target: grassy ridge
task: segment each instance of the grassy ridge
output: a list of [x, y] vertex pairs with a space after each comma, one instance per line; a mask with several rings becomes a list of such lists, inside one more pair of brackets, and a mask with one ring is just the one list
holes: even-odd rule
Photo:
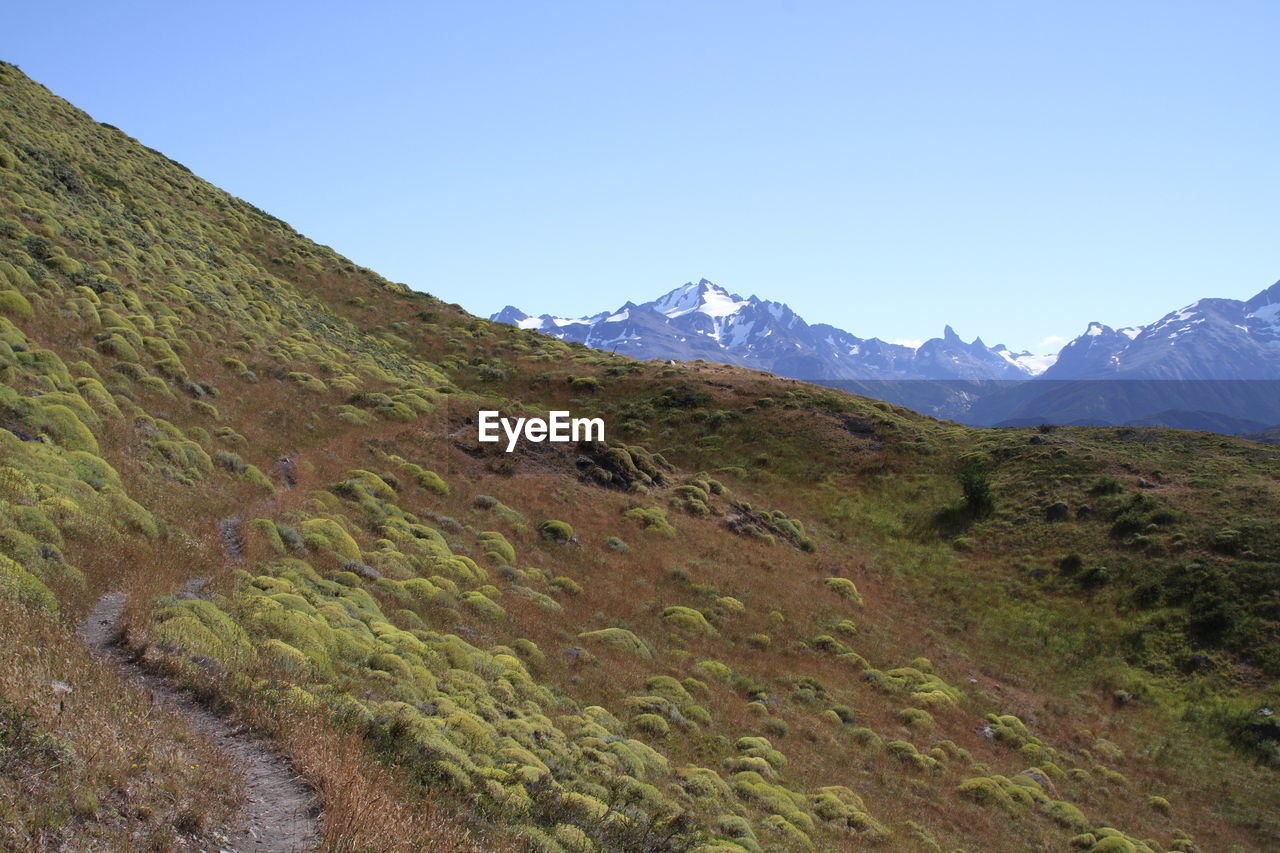
[[[1276, 449], [1239, 440], [1161, 430], [975, 431], [881, 404], [733, 367], [637, 363], [488, 322], [376, 276], [57, 99], [7, 65], [0, 68], [0, 501], [0, 584], [14, 617], [61, 630], [107, 587], [131, 592], [129, 641], [148, 663], [279, 740], [323, 794], [332, 849], [418, 849], [424, 846], [588, 850], [1020, 850], [1032, 846], [1110, 850], [1264, 849], [1277, 843], [1274, 742], [1257, 708], [1276, 699]], [[153, 810], [140, 827], [119, 818], [155, 789], [84, 771], [96, 801], [24, 818], [76, 839], [97, 824], [118, 835], [208, 834], [226, 816], [216, 810], [192, 820]], [[508, 414], [562, 408], [607, 418], [611, 443], [507, 453], [474, 443], [474, 412], [495, 406]], [[2, 696], [45, 733], [58, 726], [39, 683], [5, 676]], [[232, 780], [176, 775], [177, 799], [207, 784], [234, 795]], [[174, 595], [194, 576], [210, 578], [204, 599]]]

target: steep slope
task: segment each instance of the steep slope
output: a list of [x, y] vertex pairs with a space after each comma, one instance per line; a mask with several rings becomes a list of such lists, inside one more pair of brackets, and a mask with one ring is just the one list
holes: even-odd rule
[[[142, 664], [277, 743], [320, 795], [329, 849], [704, 850], [1027, 850], [1269, 849], [1279, 842], [1275, 725], [1259, 709], [1275, 703], [1280, 448], [1163, 430], [978, 431], [737, 366], [647, 364], [480, 319], [362, 269], [47, 93], [8, 65], [0, 69], [0, 547], [1, 681], [7, 721], [1, 768], [6, 797], [6, 844], [84, 849], [216, 843], [237, 789], [231, 772], [198, 773], [204, 742], [168, 718], [153, 738], [110, 716], [130, 762], [99, 754], [94, 727], [121, 688], [75, 655], [73, 626], [104, 590], [128, 592], [125, 640]], [[609, 442], [527, 445], [513, 454], [475, 440], [478, 409], [525, 415], [561, 408], [606, 420]], [[53, 679], [73, 688], [61, 709], [49, 702]], [[199, 595], [181, 593], [193, 577], [208, 579]]]
[[967, 345], [947, 326], [944, 335], [917, 347], [860, 338], [828, 324], [809, 324], [783, 303], [738, 296], [704, 279], [688, 283], [641, 306], [629, 302], [617, 310], [583, 318], [532, 317], [510, 305], [490, 319], [599, 349], [644, 358], [691, 360], [698, 358], [762, 369], [782, 375], [811, 380], [1026, 379], [1040, 372], [1053, 359], [1011, 352], [1002, 346], [988, 348], [979, 339]]

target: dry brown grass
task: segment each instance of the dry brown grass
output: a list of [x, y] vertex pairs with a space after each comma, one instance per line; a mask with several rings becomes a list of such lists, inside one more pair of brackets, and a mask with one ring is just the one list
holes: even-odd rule
[[[119, 677], [114, 668], [93, 660], [70, 625], [50, 613], [32, 612], [0, 598], [0, 748], [0, 848], [18, 850], [104, 850], [169, 850], [186, 838], [208, 838], [210, 832], [224, 826], [239, 799], [238, 780], [219, 751], [190, 728], [183, 719], [154, 704], [152, 696]], [[16, 735], [18, 713], [26, 713], [30, 737]]]
[[465, 853], [501, 853], [514, 849], [508, 840], [463, 819], [448, 804], [433, 802], [430, 792], [411, 785], [371, 758], [360, 736], [339, 730], [319, 714], [281, 704], [270, 705], [248, 701], [239, 705], [251, 723], [270, 733], [320, 796], [325, 853], [407, 853], [426, 850]]

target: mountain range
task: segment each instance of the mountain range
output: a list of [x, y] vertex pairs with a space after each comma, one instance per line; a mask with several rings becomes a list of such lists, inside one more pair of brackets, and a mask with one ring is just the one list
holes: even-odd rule
[[1043, 372], [1052, 360], [1025, 352], [1015, 353], [1002, 345], [987, 347], [980, 338], [966, 344], [949, 325], [941, 338], [934, 338], [917, 347], [859, 336], [825, 323], [810, 324], [784, 303], [752, 297], [744, 298], [705, 279], [684, 285], [642, 305], [629, 301], [616, 310], [578, 318], [530, 316], [510, 305], [490, 319], [544, 332], [558, 338], [639, 358], [698, 359], [748, 366], [791, 377], [814, 380], [951, 379], [1026, 379]]
[[1280, 281], [1246, 301], [1208, 297], [1171, 313], [1148, 325], [1116, 329], [1095, 321], [1054, 355], [1014, 352], [1002, 344], [987, 346], [980, 337], [968, 344], [950, 327], [918, 347], [858, 336], [828, 324], [809, 324], [784, 303], [734, 294], [703, 278], [641, 305], [629, 301], [616, 310], [580, 317], [531, 316], [509, 305], [490, 319], [593, 347], [641, 358], [704, 359], [752, 367], [804, 380], [1060, 379], [1280, 379]]
[[490, 318], [592, 347], [645, 359], [706, 360], [747, 366], [794, 378], [833, 385], [932, 414], [985, 426], [1036, 423], [1160, 425], [1238, 433], [1256, 432], [1280, 420], [1280, 281], [1247, 300], [1206, 298], [1169, 313], [1148, 325], [1116, 328], [1095, 321], [1054, 355], [1013, 351], [1004, 345], [987, 346], [980, 337], [966, 343], [952, 328], [918, 346], [861, 337], [827, 324], [810, 324], [782, 302], [740, 296], [705, 279], [683, 285], [654, 300], [584, 317], [531, 316], [510, 305]]

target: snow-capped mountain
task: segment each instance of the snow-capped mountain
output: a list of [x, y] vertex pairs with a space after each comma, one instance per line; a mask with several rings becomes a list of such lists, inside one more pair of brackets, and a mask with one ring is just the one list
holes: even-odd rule
[[979, 425], [1032, 425], [1044, 423], [1164, 426], [1241, 433], [1280, 422], [1280, 281], [1246, 301], [1205, 298], [1146, 325], [1116, 328], [1095, 321], [1056, 354], [1014, 353], [1003, 345], [987, 346], [980, 338], [965, 343], [949, 325], [941, 336], [915, 347], [860, 337], [826, 324], [806, 322], [783, 303], [736, 295], [704, 279], [639, 305], [629, 302], [617, 310], [580, 318], [532, 317], [510, 306], [491, 318], [590, 346], [636, 357], [727, 362], [827, 384], [936, 415]]
[[684, 285], [643, 305], [629, 302], [617, 310], [580, 318], [532, 317], [510, 305], [491, 319], [640, 358], [705, 359], [744, 365], [807, 380], [1003, 379], [1075, 380], [1079, 379], [1280, 380], [1280, 281], [1247, 300], [1204, 298], [1145, 326], [1114, 328], [1097, 321], [1055, 354], [1014, 353], [1002, 344], [990, 348], [979, 338], [967, 344], [948, 325], [943, 334], [916, 347], [857, 336], [827, 324], [809, 324], [783, 303], [736, 295], [704, 279]]
[[783, 375], [811, 380], [1000, 379], [1028, 379], [1046, 370], [1054, 357], [1013, 352], [1002, 345], [987, 347], [980, 338], [966, 344], [948, 325], [941, 338], [934, 338], [917, 347], [862, 338], [827, 324], [809, 324], [783, 303], [751, 297], [744, 298], [704, 279], [688, 283], [654, 300], [638, 305], [629, 301], [615, 311], [577, 318], [531, 316], [510, 305], [490, 319], [542, 332], [566, 340], [643, 359], [652, 358], [687, 360], [699, 358], [754, 367]]
[[1208, 297], [1169, 314], [1146, 326], [1115, 330], [1100, 323], [1091, 323], [1084, 334], [1067, 344], [1060, 352], [1055, 364], [1044, 372], [1043, 379], [1258, 380], [1280, 380], [1280, 281], [1246, 301]]
[[1118, 363], [1119, 355], [1141, 331], [1142, 327], [1117, 330], [1098, 322], [1091, 322], [1084, 333], [1064, 346], [1053, 363], [1044, 373], [1051, 378], [1081, 378], [1111, 369]]
[[[1147, 325], [1115, 329], [1098, 322], [1089, 323], [1084, 333], [1063, 347], [1054, 364], [1031, 382], [988, 383], [982, 388], [962, 387], [931, 388], [925, 401], [930, 413], [982, 425], [1034, 425], [1042, 423], [1149, 426], [1267, 435], [1262, 426], [1280, 424], [1280, 286], [1279, 282], [1246, 301], [1216, 298], [1202, 299]], [[910, 405], [901, 390], [873, 388], [862, 391]]]

